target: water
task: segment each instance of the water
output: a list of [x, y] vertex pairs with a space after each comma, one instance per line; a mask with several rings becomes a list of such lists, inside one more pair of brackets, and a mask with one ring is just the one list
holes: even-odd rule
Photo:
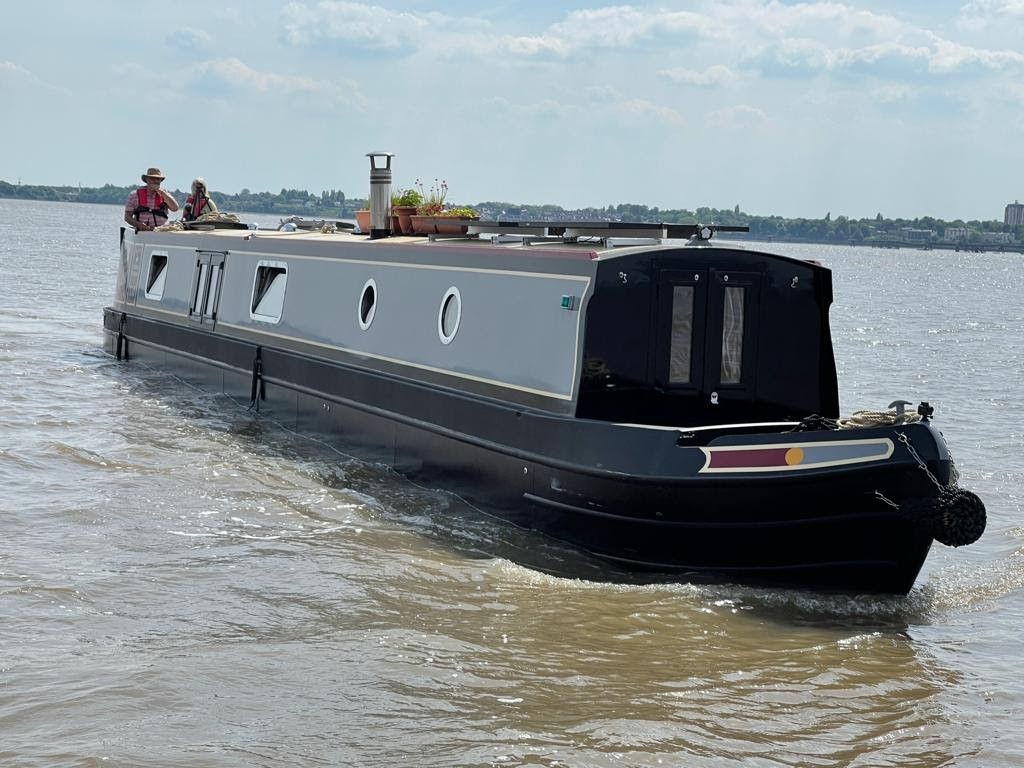
[[1022, 365], [1024, 257], [775, 244], [774, 251], [820, 260], [834, 269], [836, 300], [832, 315], [844, 413], [883, 407], [896, 398], [931, 401], [962, 472], [962, 483], [984, 497], [990, 524], [980, 543], [957, 551], [937, 545], [909, 597], [862, 598], [722, 585], [625, 586], [550, 577], [492, 553], [550, 546], [481, 518], [458, 500], [334, 452], [159, 371], [115, 363], [101, 352], [101, 318], [114, 290], [119, 207], [0, 201], [0, 766], [874, 766], [1024, 766], [1024, 678], [1020, 637], [1024, 599], [1022, 504], [1024, 409], [1019, 396]]

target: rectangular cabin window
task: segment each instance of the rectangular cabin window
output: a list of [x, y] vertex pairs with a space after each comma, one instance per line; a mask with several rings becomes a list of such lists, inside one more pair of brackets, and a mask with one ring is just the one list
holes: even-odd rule
[[219, 292], [220, 283], [221, 263], [211, 264], [210, 288], [207, 294], [205, 305], [202, 313], [204, 317], [213, 318], [215, 313], [217, 295]]
[[195, 292], [192, 298], [190, 309], [190, 314], [199, 314], [205, 300], [207, 283], [209, 278], [209, 263], [204, 262], [199, 265], [199, 275], [196, 284]]
[[737, 384], [741, 383], [743, 347], [745, 287], [731, 286], [724, 289], [723, 328], [720, 380], [720, 384]]
[[146, 283], [145, 298], [153, 300], [161, 301], [166, 279], [168, 258], [167, 254], [152, 253], [150, 259], [150, 265]]
[[258, 264], [254, 280], [250, 314], [253, 320], [275, 323], [279, 322], [283, 311], [283, 305], [287, 275], [286, 265], [282, 262], [262, 262]]
[[694, 302], [694, 286], [676, 284], [673, 288], [672, 307], [672, 319], [669, 370], [669, 382], [675, 384], [691, 384], [691, 368]]

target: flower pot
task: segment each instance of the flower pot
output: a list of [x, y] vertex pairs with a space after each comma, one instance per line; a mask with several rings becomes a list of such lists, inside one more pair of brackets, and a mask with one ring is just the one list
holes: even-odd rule
[[467, 233], [469, 224], [478, 221], [479, 217], [470, 218], [466, 217], [422, 216], [411, 216], [414, 232], [420, 234], [446, 234], [455, 235]]
[[393, 225], [393, 233], [398, 234], [413, 234], [412, 217], [416, 211], [416, 206], [392, 206], [393, 219], [397, 221], [397, 225]]
[[368, 234], [370, 230], [371, 220], [371, 214], [370, 210], [357, 210], [355, 213], [357, 224], [361, 233]]

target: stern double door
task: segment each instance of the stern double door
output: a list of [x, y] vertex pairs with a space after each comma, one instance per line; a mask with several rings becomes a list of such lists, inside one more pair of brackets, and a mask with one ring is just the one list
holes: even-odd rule
[[[708, 411], [721, 413], [722, 421], [731, 421], [755, 399], [757, 386], [757, 332], [761, 275], [755, 272], [712, 268], [691, 270], [661, 270], [657, 281], [652, 355], [654, 383], [660, 391], [703, 404]], [[729, 408], [734, 403], [740, 408]]]

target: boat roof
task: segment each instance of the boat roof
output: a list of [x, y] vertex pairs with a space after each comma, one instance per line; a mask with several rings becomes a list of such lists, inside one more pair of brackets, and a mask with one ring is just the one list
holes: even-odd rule
[[465, 235], [395, 235], [375, 239], [351, 229], [348, 223], [293, 218], [284, 220], [279, 230], [261, 229], [250, 230], [243, 225], [191, 224], [183, 230], [172, 230], [175, 234], [184, 235], [199, 233], [231, 239], [275, 239], [329, 241], [361, 241], [380, 246], [404, 244], [455, 246], [489, 244], [506, 248], [541, 248], [558, 251], [569, 250], [578, 259], [580, 251], [589, 252], [592, 259], [614, 250], [618, 254], [625, 248], [678, 247], [679, 242], [665, 242], [683, 240], [707, 245], [710, 238], [716, 231], [747, 231], [747, 227], [689, 225], [641, 222], [595, 221], [473, 221], [468, 223]]
[[[732, 241], [727, 244], [712, 243], [711, 238], [717, 232], [747, 231], [747, 227], [732, 226], [603, 221], [586, 222], [546, 221], [469, 221], [465, 234], [398, 235], [376, 238], [354, 231], [348, 222], [292, 219], [281, 223], [297, 223], [294, 229], [249, 229], [236, 224], [231, 227], [192, 225], [184, 230], [164, 231], [176, 237], [189, 237], [199, 234], [237, 240], [343, 242], [359, 242], [378, 247], [409, 245], [425, 247], [470, 248], [488, 245], [505, 249], [522, 249], [554, 258], [603, 260], [626, 256], [638, 252], [678, 248], [682, 245], [735, 248], [743, 247]], [[765, 254], [781, 260], [806, 261], [776, 254]]]

